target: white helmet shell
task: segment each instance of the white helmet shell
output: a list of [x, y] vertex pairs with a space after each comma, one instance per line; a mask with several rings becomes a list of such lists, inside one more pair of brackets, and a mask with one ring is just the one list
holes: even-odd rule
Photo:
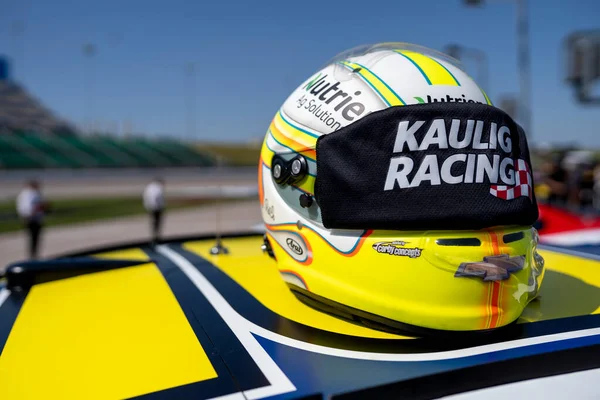
[[347, 52], [335, 58], [324, 68], [304, 82], [284, 103], [282, 110], [293, 121], [319, 135], [333, 132], [352, 123], [368, 114], [391, 106], [435, 102], [473, 102], [490, 104], [489, 99], [473, 80], [459, 67], [457, 61], [428, 49], [416, 46], [400, 45], [382, 45], [369, 50], [366, 54], [346, 57]]

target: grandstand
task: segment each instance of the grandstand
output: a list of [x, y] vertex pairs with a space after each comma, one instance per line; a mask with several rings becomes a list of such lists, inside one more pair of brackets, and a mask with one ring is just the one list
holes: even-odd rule
[[27, 92], [25, 88], [10, 80], [8, 76], [0, 77], [0, 169], [36, 169], [59, 168], [67, 169], [80, 168], [136, 168], [193, 167], [210, 166], [215, 164], [215, 158], [193, 146], [172, 139], [149, 139], [138, 137], [119, 138], [109, 135], [82, 135], [69, 123], [60, 119]]
[[35, 132], [2, 130], [0, 134], [0, 169], [35, 169], [58, 168], [139, 168], [192, 167], [211, 166], [215, 164], [212, 157], [199, 151], [192, 147], [170, 139], [152, 140], [137, 138], [119, 138], [103, 135], [94, 135], [88, 136], [56, 134], [42, 134]]

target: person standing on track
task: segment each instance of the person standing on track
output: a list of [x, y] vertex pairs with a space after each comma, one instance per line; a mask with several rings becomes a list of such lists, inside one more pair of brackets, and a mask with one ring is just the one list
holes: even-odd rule
[[32, 180], [27, 183], [25, 188], [21, 191], [17, 198], [17, 213], [23, 221], [26, 230], [28, 234], [28, 255], [30, 259], [36, 259], [38, 255], [39, 240], [43, 225], [43, 221], [46, 210], [46, 205], [41, 195], [39, 182]]
[[146, 186], [143, 195], [143, 199], [144, 207], [150, 216], [151, 228], [152, 244], [156, 245], [159, 241], [163, 215], [165, 210], [164, 181], [160, 178], [156, 178]]

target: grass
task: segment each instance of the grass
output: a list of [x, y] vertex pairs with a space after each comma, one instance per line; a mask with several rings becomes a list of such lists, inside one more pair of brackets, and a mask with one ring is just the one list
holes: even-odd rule
[[[142, 204], [141, 197], [136, 197], [99, 198], [95, 199], [74, 199], [56, 200], [51, 202], [51, 212], [45, 217], [45, 226], [55, 226], [94, 221], [111, 218], [146, 214]], [[19, 230], [23, 228], [22, 222], [18, 217], [15, 210], [15, 202], [0, 202], [0, 233], [10, 232]], [[177, 209], [187, 208], [214, 202], [212, 199], [174, 200], [169, 199], [167, 211]]]

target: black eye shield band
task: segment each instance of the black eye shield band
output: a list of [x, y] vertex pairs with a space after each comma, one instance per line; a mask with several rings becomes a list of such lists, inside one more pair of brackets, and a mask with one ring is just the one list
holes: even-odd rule
[[435, 103], [393, 107], [370, 114], [354, 123], [331, 134], [322, 136], [317, 141], [317, 175], [315, 187], [315, 196], [320, 208], [324, 226], [328, 228], [351, 229], [428, 230], [469, 229], [480, 229], [503, 225], [531, 225], [538, 219], [538, 210], [534, 193], [529, 151], [524, 131], [506, 113], [492, 106], [473, 103]]

